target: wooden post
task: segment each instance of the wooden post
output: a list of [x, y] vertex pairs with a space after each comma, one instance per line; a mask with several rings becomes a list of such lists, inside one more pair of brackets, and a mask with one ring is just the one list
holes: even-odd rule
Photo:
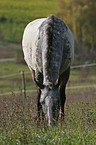
[[26, 97], [26, 87], [25, 82], [24, 71], [21, 71], [22, 79], [22, 92], [25, 99]]

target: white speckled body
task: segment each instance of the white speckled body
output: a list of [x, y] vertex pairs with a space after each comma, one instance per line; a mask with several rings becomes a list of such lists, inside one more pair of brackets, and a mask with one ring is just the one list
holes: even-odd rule
[[30, 69], [36, 70], [36, 48], [37, 50], [36, 42], [38, 38], [39, 32], [39, 28], [43, 21], [47, 19], [45, 18], [41, 18], [43, 19], [38, 19], [31, 22], [27, 25], [24, 31], [22, 43], [23, 50], [24, 54], [24, 58], [26, 62]]
[[[53, 41], [57, 43], [52, 44], [55, 45], [51, 48], [53, 49], [52, 52], [53, 57], [51, 57], [52, 61], [51, 61], [53, 65], [54, 58], [55, 60], [59, 54], [59, 60], [57, 60], [57, 61], [61, 61], [59, 62], [61, 63], [56, 65], [58, 66], [59, 65], [59, 67], [58, 71], [59, 75], [65, 71], [72, 63], [74, 58], [74, 39], [72, 33], [68, 27], [66, 25], [67, 29], [67, 30], [64, 29], [65, 25], [63, 21], [59, 19], [54, 20], [56, 21], [60, 20], [58, 21], [62, 22], [59, 28], [57, 26], [57, 32], [58, 37], [56, 39], [56, 36], [53, 37]], [[43, 18], [30, 22], [25, 29], [23, 36], [22, 44], [24, 55], [25, 60], [30, 69], [32, 69], [36, 71], [37, 67], [36, 54], [37, 49], [38, 49], [37, 45], [40, 33], [39, 30], [39, 28], [44, 21], [46, 21], [47, 18]], [[44, 64], [40, 64], [39, 68], [38, 68], [41, 73], [43, 73], [43, 65]], [[43, 50], [45, 49], [41, 47], [41, 52], [43, 56], [43, 52], [47, 50]], [[59, 45], [58, 47], [54, 47], [56, 46], [59, 41]], [[54, 28], [53, 30], [53, 35], [54, 33]], [[45, 61], [47, 61], [46, 59], [45, 57]], [[60, 31], [58, 31], [59, 30], [60, 28]], [[42, 59], [41, 57], [40, 59]], [[42, 61], [40, 62], [42, 63]], [[56, 62], [56, 60], [55, 61]]]
[[56, 81], [62, 73], [68, 69], [72, 63], [74, 58], [74, 39], [72, 33], [62, 20], [52, 15], [50, 15], [50, 16], [46, 18], [38, 19], [28, 24], [24, 32], [22, 44], [23, 48], [24, 56], [25, 60], [28, 65], [30, 69], [30, 70], [34, 70], [35, 74], [35, 78], [39, 81], [39, 74], [42, 74], [43, 78], [44, 89], [41, 89], [40, 103], [42, 104], [42, 107], [47, 119], [48, 119], [49, 125], [52, 121], [52, 119], [54, 115], [52, 108], [56, 103], [57, 101], [57, 104], [59, 99], [60, 101], [60, 94], [59, 89], [55, 87]]

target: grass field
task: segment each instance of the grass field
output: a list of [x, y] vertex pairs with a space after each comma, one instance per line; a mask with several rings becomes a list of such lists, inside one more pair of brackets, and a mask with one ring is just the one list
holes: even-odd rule
[[[36, 124], [36, 92], [31, 93], [27, 93], [27, 97], [24, 99], [22, 93], [16, 94], [15, 95], [14, 91], [20, 91], [21, 93], [22, 87], [22, 82], [21, 71], [27, 72], [29, 73], [25, 73], [26, 89], [31, 90], [37, 89], [36, 88], [32, 81], [31, 74], [27, 66], [23, 64], [19, 64], [14, 62], [0, 62], [0, 145], [43, 145], [96, 145], [96, 88], [92, 88], [70, 89], [66, 90], [67, 100], [65, 106], [65, 121], [58, 120], [57, 125], [49, 128], [45, 122], [41, 121], [39, 125]], [[24, 28], [28, 23], [36, 18], [45, 17], [52, 13], [52, 14], [56, 14], [57, 11], [56, 6], [56, 0], [28, 0], [30, 1], [24, 0], [22, 1], [18, 0], [12, 1], [14, 0], [5, 0], [0, 2], [0, 58], [16, 58], [16, 53], [21, 53], [21, 45], [20, 45]], [[96, 84], [96, 67], [90, 68], [92, 67], [84, 69], [74, 69], [71, 71], [70, 80], [68, 83], [68, 87], [75, 86], [91, 85]], [[13, 42], [17, 42], [20, 44], [6, 42], [1, 39]], [[11, 92], [11, 95], [2, 94], [7, 92]], [[14, 76], [10, 76], [11, 73]]]
[[0, 59], [5, 58], [15, 58], [16, 57], [16, 53], [18, 49], [19, 51], [21, 49], [21, 45], [19, 44], [6, 42], [4, 41], [0, 41]]
[[34, 93], [30, 95], [25, 99], [20, 94], [19, 96], [14, 94], [12, 96], [4, 97], [0, 97], [0, 144], [11, 145], [15, 144], [22, 145], [26, 144], [31, 145], [61, 145], [96, 145], [96, 94], [94, 93], [95, 89], [88, 90], [82, 90], [82, 93], [75, 90], [75, 93], [71, 91], [71, 94], [67, 92], [67, 101], [65, 107], [65, 120], [64, 122], [58, 121], [57, 125], [56, 126], [48, 127], [45, 122], [45, 125], [42, 121], [39, 126], [37, 125], [36, 124], [35, 115], [36, 117], [36, 94]]
[[22, 34], [25, 27], [29, 22], [37, 18], [46, 17], [50, 14], [55, 14], [56, 12], [56, 1], [54, 0], [27, 0], [14, 0], [16, 1], [10, 0], [3, 0], [5, 1], [0, 1], [0, 34], [1, 32], [0, 38], [5, 40], [13, 42], [16, 42], [20, 43], [22, 38]]
[[[21, 74], [19, 74], [19, 75], [7, 78], [4, 78], [0, 79], [0, 89], [1, 93], [3, 93], [7, 91], [12, 91], [11, 95], [6, 96], [6, 95], [2, 96], [1, 94], [0, 99], [0, 145], [4, 145], [2, 144], [9, 145], [17, 144], [20, 145], [26, 144], [31, 145], [31, 144], [36, 145], [44, 144], [45, 145], [96, 145], [96, 88], [90, 88], [74, 89], [68, 90], [66, 91], [67, 95], [67, 99], [65, 107], [65, 121], [63, 122], [59, 120], [56, 126], [49, 127], [44, 123], [41, 121], [39, 125], [40, 126], [36, 125], [36, 119], [35, 121], [36, 111], [36, 92], [31, 93], [27, 93], [27, 98], [23, 99], [22, 93], [18, 94], [15, 94], [14, 91], [20, 90], [22, 89], [21, 78]], [[68, 86], [75, 86], [96, 84], [96, 74], [95, 76], [96, 69], [94, 68], [87, 68], [89, 69], [72, 70], [71, 73], [70, 80], [68, 84]], [[1, 63], [0, 64], [0, 69], [3, 71], [0, 71], [0, 76], [4, 76], [12, 74], [16, 73], [20, 73], [22, 69], [26, 72], [29, 72], [28, 67], [25, 65], [16, 64], [13, 62], [3, 62]], [[25, 73], [26, 83], [26, 87], [30, 90], [35, 89], [35, 85], [32, 83], [31, 74], [30, 73], [26, 74]]]

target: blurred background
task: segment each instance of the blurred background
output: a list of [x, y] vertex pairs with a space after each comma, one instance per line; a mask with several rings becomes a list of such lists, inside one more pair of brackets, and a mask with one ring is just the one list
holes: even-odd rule
[[[73, 33], [75, 41], [75, 59], [74, 63], [79, 63], [79, 64], [87, 62], [95, 62], [96, 60], [96, 9], [96, 1], [94, 0], [66, 0], [14, 0], [2, 0], [4, 1], [0, 1], [0, 58], [15, 57], [17, 57], [17, 61], [22, 61], [18, 59], [21, 59], [18, 52], [19, 52], [21, 48], [21, 44], [22, 36], [25, 26], [31, 21], [37, 18], [47, 17], [50, 13], [62, 19], [67, 25], [71, 30]], [[15, 51], [16, 53], [13, 52]], [[7, 55], [5, 54], [8, 53]]]
[[[73, 66], [74, 65], [90, 64], [96, 63], [96, 1], [94, 0], [40, 0], [3, 0], [1, 1], [0, 2], [0, 75], [1, 81], [0, 79], [1, 92], [7, 91], [8, 90], [12, 91], [13, 89], [14, 91], [17, 86], [20, 87], [21, 85], [21, 76], [14, 76], [17, 78], [12, 78], [14, 75], [20, 73], [22, 69], [26, 72], [28, 72], [29, 71], [27, 66], [24, 63], [21, 44], [22, 42], [22, 37], [24, 29], [28, 23], [35, 19], [39, 18], [46, 17], [50, 14], [52, 14], [62, 19], [71, 30], [73, 32], [75, 43], [75, 57]], [[90, 68], [82, 69], [82, 73], [81, 75], [80, 70], [81, 69], [72, 71], [73, 76], [70, 78], [76, 79], [76, 75], [79, 74], [78, 78], [82, 80], [90, 76], [91, 79], [95, 80], [95, 66]], [[29, 74], [26, 78], [28, 82], [30, 79], [29, 87], [30, 85], [31, 87], [31, 79], [30, 81], [31, 74], [29, 77]], [[10, 78], [6, 78], [6, 74], [10, 76]], [[86, 84], [90, 84], [90, 81], [89, 83]], [[12, 76], [9, 75], [12, 74]]]

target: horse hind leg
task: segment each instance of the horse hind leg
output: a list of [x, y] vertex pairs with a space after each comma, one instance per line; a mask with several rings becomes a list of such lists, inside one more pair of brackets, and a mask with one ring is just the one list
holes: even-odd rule
[[60, 100], [61, 114], [61, 119], [64, 120], [64, 106], [66, 99], [66, 95], [65, 91], [67, 82], [69, 78], [70, 72], [70, 68], [68, 68], [65, 72], [61, 74], [60, 79]]

